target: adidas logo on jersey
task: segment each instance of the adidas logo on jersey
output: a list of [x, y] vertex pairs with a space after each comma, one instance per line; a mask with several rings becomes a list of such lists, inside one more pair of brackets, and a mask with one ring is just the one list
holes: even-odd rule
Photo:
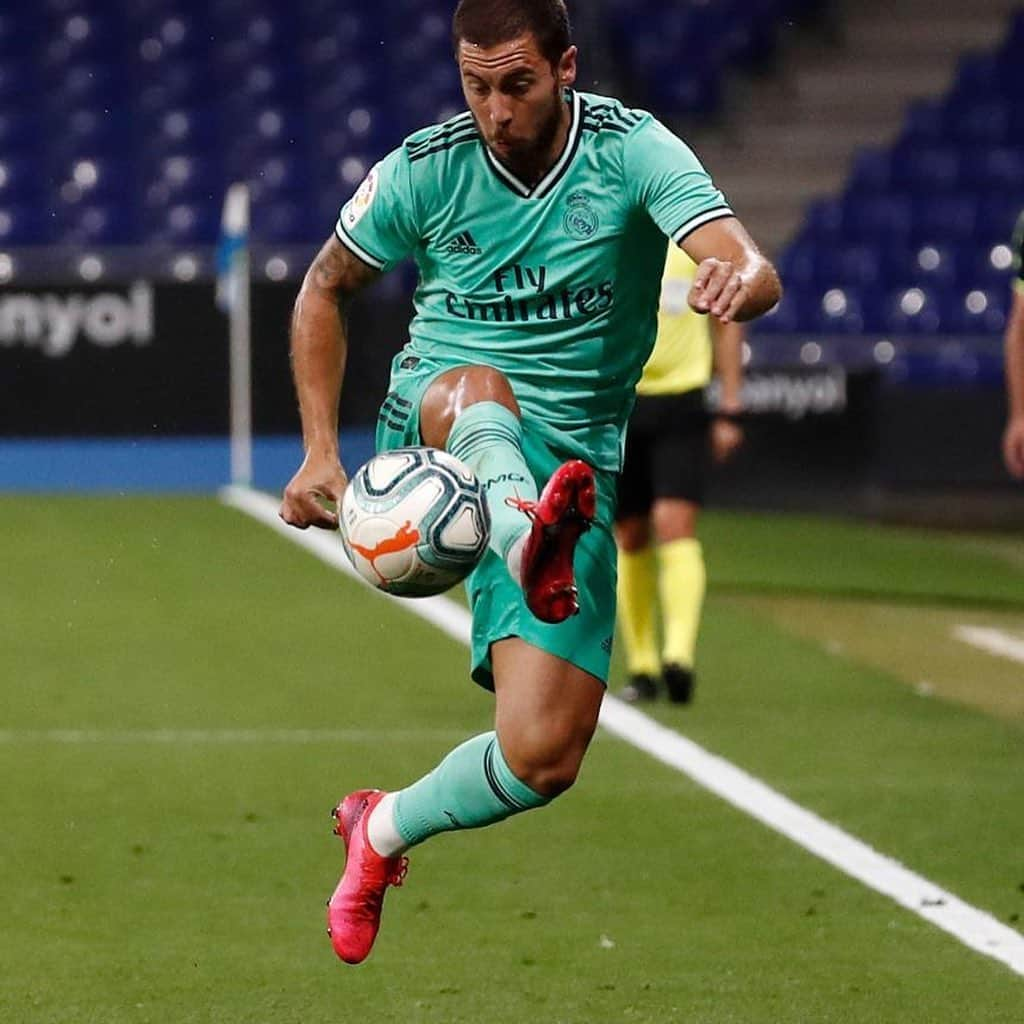
[[465, 231], [458, 234], [443, 250], [450, 255], [482, 255], [483, 250], [479, 246], [472, 235], [469, 231]]

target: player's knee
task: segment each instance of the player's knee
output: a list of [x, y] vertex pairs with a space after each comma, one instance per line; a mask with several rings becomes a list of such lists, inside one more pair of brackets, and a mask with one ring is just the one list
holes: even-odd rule
[[[586, 746], [565, 740], [548, 737], [529, 740], [521, 739], [508, 743], [509, 749], [505, 750], [505, 756], [511, 770], [516, 777], [535, 792], [545, 797], [554, 798], [567, 790], [575, 783]], [[507, 744], [503, 741], [503, 750]]]
[[420, 406], [420, 433], [425, 444], [444, 449], [451, 428], [458, 415], [474, 404], [481, 402], [494, 402], [507, 408], [518, 417], [521, 413], [512, 386], [504, 373], [492, 367], [479, 365], [464, 365], [442, 373], [427, 389]]
[[535, 792], [545, 797], [554, 798], [570, 789], [577, 779], [580, 762], [564, 761], [531, 765], [525, 772], [527, 777], [521, 780]]
[[659, 543], [669, 543], [676, 540], [695, 538], [700, 506], [694, 502], [682, 499], [663, 499], [655, 502], [651, 517], [655, 535]]
[[648, 518], [644, 516], [632, 516], [619, 520], [615, 525], [615, 533], [617, 544], [622, 551], [629, 553], [637, 552], [647, 547], [650, 541], [650, 531]]

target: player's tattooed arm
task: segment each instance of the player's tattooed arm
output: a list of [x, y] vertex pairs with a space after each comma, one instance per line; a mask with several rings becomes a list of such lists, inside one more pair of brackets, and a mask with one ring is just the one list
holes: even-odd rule
[[303, 286], [313, 288], [327, 296], [335, 295], [343, 303], [350, 297], [371, 283], [379, 276], [379, 272], [360, 260], [333, 235], [324, 245], [314, 260], [307, 274]]
[[293, 375], [300, 410], [306, 459], [285, 490], [280, 514], [284, 521], [303, 530], [311, 525], [329, 529], [337, 528], [337, 514], [323, 503], [339, 504], [347, 482], [338, 450], [338, 411], [348, 346], [345, 316], [350, 298], [378, 277], [377, 271], [361, 261], [333, 236], [324, 245], [307, 271], [294, 308], [291, 327], [291, 355]]

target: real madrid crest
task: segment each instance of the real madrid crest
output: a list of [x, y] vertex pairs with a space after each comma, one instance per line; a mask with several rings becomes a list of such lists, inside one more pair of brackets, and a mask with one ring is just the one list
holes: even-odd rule
[[567, 199], [567, 208], [563, 222], [565, 230], [571, 237], [583, 240], [591, 238], [598, 229], [600, 222], [596, 213], [590, 204], [590, 200], [586, 194], [578, 191], [570, 194]]

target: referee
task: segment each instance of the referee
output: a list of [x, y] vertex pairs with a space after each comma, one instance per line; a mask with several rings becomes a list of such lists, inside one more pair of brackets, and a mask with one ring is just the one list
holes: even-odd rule
[[[621, 696], [629, 702], [654, 700], [663, 688], [672, 702], [689, 703], [694, 690], [694, 657], [706, 579], [702, 548], [695, 534], [709, 460], [726, 461], [742, 443], [741, 402], [743, 328], [734, 322], [725, 325], [692, 310], [686, 300], [697, 266], [674, 244], [669, 249], [663, 280], [657, 341], [637, 388], [637, 402], [629, 424], [615, 526], [618, 549], [618, 608], [630, 679]], [[707, 411], [704, 393], [711, 377], [713, 364], [721, 386], [717, 411], [712, 417]], [[655, 608], [659, 596], [662, 616], [662, 648], [659, 656]]]

